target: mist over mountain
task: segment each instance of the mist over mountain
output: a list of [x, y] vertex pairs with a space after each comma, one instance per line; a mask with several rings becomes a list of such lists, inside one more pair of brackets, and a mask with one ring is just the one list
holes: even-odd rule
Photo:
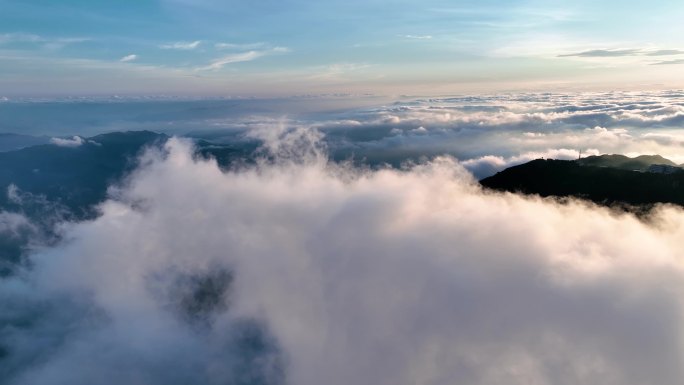
[[[49, 201], [62, 205], [75, 212], [77, 218], [93, 215], [85, 210], [105, 199], [107, 187], [135, 168], [138, 156], [145, 147], [157, 143], [162, 144], [167, 136], [145, 131], [114, 133], [94, 136], [89, 138], [75, 137], [71, 139], [53, 139], [52, 143], [28, 147], [20, 150], [0, 152], [0, 188], [6, 191], [11, 185], [17, 191], [23, 191], [42, 196]], [[0, 201], [3, 206], [13, 203], [16, 197], [4, 195]]]
[[[0, 216], [0, 384], [21, 385], [145, 383], [150, 384], [443, 384], [680, 384], [683, 344], [678, 338], [683, 321], [680, 289], [684, 281], [681, 265], [684, 210], [662, 202], [679, 203], [681, 173], [652, 169], [653, 164], [675, 167], [678, 134], [665, 126], [663, 115], [677, 115], [677, 107], [634, 102], [597, 106], [594, 95], [523, 95], [507, 97], [428, 99], [298, 118], [250, 117], [172, 137], [161, 130], [49, 136], [48, 143], [0, 153], [0, 180], [3, 191]], [[591, 203], [649, 203], [648, 219]], [[641, 147], [662, 150], [663, 158], [630, 152]], [[592, 127], [601, 109], [607, 109], [603, 128]], [[501, 188], [487, 183], [480, 175], [507, 182]], [[664, 94], [640, 95], [666, 105]], [[618, 149], [631, 157], [600, 155]], [[538, 195], [566, 196], [563, 202]], [[568, 160], [532, 160], [542, 157], [560, 157]]]
[[630, 156], [658, 154], [677, 163], [684, 163], [680, 148], [684, 140], [680, 128], [684, 118], [684, 95], [680, 90], [666, 91], [572, 93], [520, 93], [422, 98], [410, 97], [389, 98], [380, 96], [328, 95], [278, 99], [232, 99], [152, 98], [139, 100], [135, 98], [102, 98], [59, 100], [18, 100], [0, 104], [0, 119], [3, 123], [2, 131], [53, 137], [91, 136], [106, 132], [147, 130], [168, 135], [186, 136], [218, 144], [242, 144], [249, 133], [274, 127], [308, 127], [322, 132], [330, 155], [335, 160], [353, 159], [361, 163], [379, 165], [387, 163], [397, 167], [407, 160], [418, 160], [446, 154], [458, 158], [479, 180], [509, 167], [543, 157], [569, 160], [598, 154], [624, 154]]

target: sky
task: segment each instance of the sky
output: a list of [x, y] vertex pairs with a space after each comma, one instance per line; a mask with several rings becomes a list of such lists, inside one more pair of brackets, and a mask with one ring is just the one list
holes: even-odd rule
[[675, 0], [641, 1], [568, 1], [506, 0], [463, 1], [428, 0], [424, 1], [335, 0], [321, 1], [282, 0], [246, 1], [186, 0], [96, 1], [0, 0], [0, 96], [33, 95], [151, 94], [245, 96], [277, 96], [330, 93], [416, 95], [515, 90], [555, 90], [676, 88], [684, 85], [684, 24], [684, 3]]

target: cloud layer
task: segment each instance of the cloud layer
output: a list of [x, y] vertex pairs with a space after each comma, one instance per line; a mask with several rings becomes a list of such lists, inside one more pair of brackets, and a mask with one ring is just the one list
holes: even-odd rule
[[138, 57], [138, 56], [134, 54], [130, 54], [123, 57], [118, 61], [123, 62], [130, 62], [135, 61]]
[[[631, 156], [658, 154], [679, 163], [684, 163], [684, 135], [680, 132], [684, 121], [684, 94], [680, 91], [657, 92], [566, 93], [550, 94], [513, 94], [426, 98], [396, 98], [388, 101], [381, 97], [350, 95], [319, 95], [267, 100], [249, 99], [184, 100], [168, 99], [67, 99], [68, 103], [3, 103], [7, 125], [25, 133], [88, 137], [94, 133], [144, 129], [191, 136], [238, 146], [250, 131], [281, 125], [288, 127], [310, 127], [323, 133], [332, 157], [337, 160], [351, 159], [376, 165], [386, 163], [396, 166], [409, 159], [417, 160], [446, 154], [457, 158], [480, 178], [532, 157], [558, 157], [571, 160], [582, 154], [620, 153]], [[339, 65], [328, 69], [323, 76], [332, 77], [361, 68], [353, 65]], [[245, 60], [258, 54], [235, 53], [227, 56], [224, 61]], [[228, 64], [216, 62], [213, 67], [227, 69]], [[474, 167], [485, 161], [490, 162], [488, 167]]]
[[661, 207], [647, 223], [578, 202], [563, 203], [481, 191], [464, 168], [449, 157], [401, 170], [362, 171], [326, 162], [316, 135], [306, 130], [282, 130], [263, 138], [271, 157], [255, 166], [222, 172], [213, 161], [194, 160], [188, 144], [173, 138], [163, 152], [149, 152], [142, 160], [143, 166], [101, 206], [102, 216], [90, 222], [64, 225], [64, 243], [31, 256], [35, 267], [21, 276], [0, 281], [2, 376], [10, 384], [204, 383], [329, 384], [587, 384], [682, 383], [682, 287], [681, 240], [684, 235], [684, 212], [675, 208]]
[[403, 100], [381, 106], [360, 109], [328, 115], [318, 114], [278, 120], [268, 116], [250, 116], [239, 119], [216, 120], [212, 122], [219, 138], [222, 126], [232, 132], [247, 131], [279, 123], [290, 126], [310, 126], [324, 133], [331, 151], [337, 159], [351, 158], [376, 163], [387, 163], [397, 166], [408, 159], [416, 160], [446, 154], [456, 157], [480, 179], [506, 167], [540, 157], [575, 159], [581, 154], [619, 153], [633, 156], [645, 154], [659, 154], [679, 163], [684, 163], [684, 137], [678, 130], [684, 122], [684, 95], [678, 91], [665, 92], [546, 94], [515, 94], [491, 96], [472, 96]]

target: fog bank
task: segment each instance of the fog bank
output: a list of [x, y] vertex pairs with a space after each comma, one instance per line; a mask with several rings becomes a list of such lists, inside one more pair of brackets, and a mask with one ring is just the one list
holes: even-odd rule
[[684, 378], [682, 328], [682, 248], [684, 212], [668, 206], [658, 209], [649, 223], [580, 202], [560, 204], [550, 200], [482, 191], [466, 169], [452, 158], [444, 157], [405, 169], [360, 170], [328, 162], [317, 135], [305, 130], [282, 131], [265, 139], [272, 158], [255, 166], [222, 172], [213, 161], [194, 160], [189, 142], [171, 138], [163, 151], [149, 151], [126, 183], [113, 189], [97, 220], [63, 225], [64, 240], [57, 246], [32, 254], [33, 266], [18, 276], [0, 282], [0, 354], [0, 376], [9, 384], [296, 384], [300, 385], [397, 384], [680, 384]]

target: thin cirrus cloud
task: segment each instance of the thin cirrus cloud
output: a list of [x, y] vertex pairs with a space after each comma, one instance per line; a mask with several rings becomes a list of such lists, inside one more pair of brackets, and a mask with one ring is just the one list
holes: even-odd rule
[[648, 56], [665, 56], [676, 55], [680, 55], [684, 54], [684, 50], [670, 49], [665, 49], [661, 50], [653, 51], [645, 54]]
[[6, 33], [4, 34], [0, 34], [0, 45], [7, 44], [27, 44], [38, 45], [50, 49], [56, 49], [64, 47], [66, 45], [86, 42], [93, 39], [82, 37], [47, 37], [35, 34], [21, 33]]
[[407, 35], [402, 35], [403, 38], [414, 40], [429, 40], [433, 38], [433, 36], [431, 35], [413, 35], [409, 34]]
[[129, 62], [134, 61], [139, 57], [135, 54], [130, 54], [123, 57], [118, 61], [123, 62]]
[[215, 59], [208, 65], [196, 68], [197, 71], [213, 71], [222, 69], [226, 65], [243, 62], [247, 62], [255, 60], [265, 56], [280, 53], [285, 53], [291, 51], [286, 47], [277, 47], [267, 50], [250, 50], [250, 51], [233, 54], [228, 55]]
[[558, 56], [561, 57], [616, 57], [633, 56], [638, 55], [642, 52], [637, 49], [618, 49], [614, 50], [600, 49], [595, 50], [591, 50], [574, 53], [564, 54]]
[[203, 71], [218, 70], [229, 64], [252, 61], [266, 55], [266, 51], [250, 51], [242, 53], [227, 55], [217, 59], [213, 60], [209, 65], [202, 67], [197, 68], [198, 71]]
[[653, 50], [637, 49], [597, 49], [595, 50], [590, 50], [572, 53], [558, 55], [558, 57], [574, 57], [597, 58], [627, 57], [638, 56], [670, 56], [683, 55], [684, 51], [676, 49], [663, 49], [652, 51]]
[[173, 43], [160, 45], [159, 48], [163, 49], [186, 50], [193, 50], [199, 47], [202, 42], [201, 40], [197, 40], [195, 41], [188, 42], [184, 41], [175, 42]]
[[45, 40], [42, 37], [34, 34], [16, 33], [8, 33], [4, 34], [0, 34], [0, 44], [12, 43], [17, 42], [40, 42]]
[[220, 42], [214, 44], [214, 48], [218, 50], [242, 49], [246, 49], [248, 50], [261, 48], [266, 46], [266, 43], [261, 42], [251, 43], [230, 43]]
[[652, 65], [677, 65], [684, 64], [684, 59], [677, 59], [675, 60], [660, 61], [658, 62], [650, 64]]

